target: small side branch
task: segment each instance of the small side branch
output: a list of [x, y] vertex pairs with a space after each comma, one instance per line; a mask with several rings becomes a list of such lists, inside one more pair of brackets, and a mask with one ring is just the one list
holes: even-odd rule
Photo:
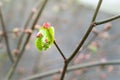
[[115, 16], [114, 16], [105, 20], [99, 21], [100, 22], [95, 22], [95, 25], [98, 25], [106, 23], [111, 21], [116, 20], [120, 18], [120, 14]]
[[54, 45], [55, 45], [57, 49], [60, 53], [64, 60], [66, 61], [66, 57], [65, 56], [61, 50], [56, 42], [57, 41], [54, 41]]
[[74, 57], [82, 46], [86, 40], [92, 30], [95, 25], [94, 24], [96, 18], [99, 10], [102, 3], [102, 0], [99, 0], [97, 7], [94, 14], [90, 25], [88, 29], [83, 37], [82, 42], [81, 40], [78, 46], [70, 57], [69, 56], [68, 62], [70, 62]]
[[8, 55], [12, 63], [14, 62], [13, 56], [12, 56], [9, 45], [8, 36], [7, 34], [5, 25], [3, 16], [2, 9], [2, 4], [0, 4], [0, 18], [2, 27], [4, 34], [5, 42], [7, 50]]
[[79, 51], [79, 50], [82, 46], [88, 37], [92, 30], [95, 25], [94, 23], [96, 19], [98, 12], [102, 3], [102, 0], [99, 0], [98, 4], [97, 5], [96, 9], [92, 18], [91, 23], [88, 29], [82, 39], [82, 41], [80, 41], [79, 45], [77, 47], [73, 52], [72, 54], [67, 60], [64, 64], [64, 65], [62, 73], [60, 80], [64, 80], [65, 73], [68, 65], [75, 56]]
[[[103, 66], [115, 65], [119, 65], [120, 64], [120, 60], [113, 60], [104, 62], [99, 61], [88, 63], [79, 64], [71, 66], [67, 68], [67, 72], [69, 72], [80, 69], [87, 68], [95, 67], [105, 65]], [[37, 74], [24, 79], [21, 80], [33, 80], [40, 79], [46, 77], [48, 77], [52, 75], [60, 73], [60, 69], [56, 69], [42, 73]]]
[[[34, 13], [34, 11], [31, 11], [30, 16], [29, 14], [28, 18], [25, 23], [23, 27], [25, 30], [28, 26], [28, 25], [32, 18]], [[17, 46], [18, 51], [19, 50], [22, 42], [23, 36], [24, 38], [25, 33], [22, 33], [19, 40]]]

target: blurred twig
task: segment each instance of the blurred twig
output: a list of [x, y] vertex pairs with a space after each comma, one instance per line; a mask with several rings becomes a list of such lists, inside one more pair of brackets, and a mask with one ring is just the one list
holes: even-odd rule
[[8, 55], [12, 63], [14, 62], [14, 60], [10, 50], [8, 38], [6, 31], [5, 23], [4, 20], [2, 10], [2, 4], [0, 4], [0, 18], [2, 27], [4, 34], [5, 42], [7, 50]]
[[[25, 31], [25, 29], [29, 26], [28, 25], [32, 18], [34, 13], [34, 11], [31, 11], [30, 16], [29, 14], [28, 18], [25, 23], [23, 27]], [[22, 42], [23, 37], [25, 34], [26, 33], [22, 33], [20, 37], [17, 45], [17, 49], [19, 50]]]
[[[26, 46], [29, 41], [29, 40], [31, 36], [31, 34], [28, 34], [28, 35], [22, 48], [20, 54], [17, 59], [15, 63], [11, 66], [7, 74], [6, 79], [9, 80], [10, 80], [19, 62], [24, 52]], [[48, 0], [44, 0], [44, 1], [41, 8], [38, 10], [38, 13], [34, 21], [33, 22], [32, 26], [31, 27], [32, 30], [34, 30], [35, 25], [38, 21], [38, 20], [42, 13]]]
[[[24, 30], [28, 27], [29, 24], [32, 19], [33, 16], [38, 8], [40, 7], [41, 1], [39, 1], [36, 6], [32, 9], [28, 17], [28, 18], [23, 26]], [[22, 33], [19, 40], [17, 46], [18, 51], [19, 50], [22, 42], [22, 40], [25, 34], [23, 33]]]
[[[103, 66], [114, 65], [119, 65], [120, 64], [120, 60], [112, 60], [110, 61], [103, 62], [101, 61], [97, 61], [89, 63], [87, 63], [79, 64], [68, 67], [67, 72], [70, 72], [76, 70], [85, 68], [89, 68], [98, 66], [102, 66], [105, 65]], [[56, 69], [52, 70], [45, 72], [34, 75], [31, 76], [27, 78], [21, 79], [24, 80], [36, 80], [46, 77], [50, 76], [54, 74], [60, 73], [60, 69]]]

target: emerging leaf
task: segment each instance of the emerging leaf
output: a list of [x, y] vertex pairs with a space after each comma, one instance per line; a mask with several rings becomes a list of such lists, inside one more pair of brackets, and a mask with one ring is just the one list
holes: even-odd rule
[[97, 48], [96, 46], [90, 45], [89, 44], [88, 48], [91, 52], [96, 53], [98, 49]]
[[40, 51], [47, 50], [49, 47], [50, 49], [50, 47], [54, 42], [54, 27], [53, 27], [48, 23], [44, 23], [42, 27], [40, 29], [36, 36], [35, 44], [38, 50]]

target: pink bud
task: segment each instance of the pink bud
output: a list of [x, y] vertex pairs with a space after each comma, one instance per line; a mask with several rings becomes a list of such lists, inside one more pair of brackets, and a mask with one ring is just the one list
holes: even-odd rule
[[16, 56], [18, 56], [20, 52], [18, 49], [15, 49], [11, 52]]
[[51, 25], [49, 25], [51, 24], [47, 22], [43, 24], [44, 28], [48, 29]]
[[24, 32], [27, 33], [31, 34], [32, 33], [32, 29], [28, 29], [30, 28], [26, 29], [25, 28]]
[[108, 66], [108, 72], [112, 72], [114, 68], [113, 66]]

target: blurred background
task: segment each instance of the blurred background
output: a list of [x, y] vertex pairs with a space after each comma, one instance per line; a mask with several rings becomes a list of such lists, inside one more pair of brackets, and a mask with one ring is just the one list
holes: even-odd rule
[[[91, 21], [91, 19], [95, 10], [98, 0], [48, 0], [48, 2], [41, 16], [41, 17], [36, 25], [41, 25], [45, 22], [49, 22], [54, 26], [55, 30], [55, 35], [56, 41], [64, 53], [66, 57], [69, 57], [80, 41], [88, 28]], [[92, 39], [92, 41], [81, 53], [76, 56], [70, 64], [71, 65], [68, 66], [97, 61], [101, 61], [116, 60], [120, 59], [120, 19], [116, 20], [96, 27], [96, 29], [95, 29], [98, 33], [98, 35], [96, 35], [92, 32], [86, 42], [84, 46]], [[36, 48], [34, 42], [36, 36], [37, 30], [34, 30], [30, 40], [26, 47], [25, 53], [20, 61], [12, 79], [13, 80], [21, 80], [34, 74], [45, 72], [54, 69], [59, 69], [63, 67], [63, 60], [61, 56], [54, 45], [49, 49], [47, 51], [39, 52]], [[38, 9], [39, 8], [41, 4], [41, 0], [0, 0], [3, 6], [2, 7], [5, 24], [8, 34], [10, 46], [10, 48], [14, 56], [14, 50], [16, 49], [19, 38], [22, 32], [17, 33], [17, 35], [11, 32], [15, 29], [23, 30], [23, 27], [22, 27], [31, 11], [37, 4]], [[65, 78], [65, 80], [119, 80], [120, 78], [120, 66], [111, 66], [113, 65], [102, 68], [99, 66], [100, 67], [95, 67], [86, 69], [82, 69], [70, 72], [69, 72]], [[103, 0], [103, 3], [101, 7], [98, 15], [96, 21], [100, 21], [106, 19], [115, 15], [120, 14], [120, 0]], [[11, 64], [7, 55], [7, 53], [4, 38], [0, 35], [0, 80], [3, 80]], [[58, 80], [59, 76], [58, 74], [54, 75], [38, 80]], [[103, 29], [107, 26], [111, 26], [111, 27], [108, 31]], [[91, 51], [91, 45], [95, 47], [95, 51]], [[22, 44], [23, 44], [27, 34], [25, 32], [25, 36]], [[2, 28], [0, 27], [0, 32], [2, 32]], [[28, 27], [29, 29], [31, 24], [31, 22]], [[1, 22], [0, 25], [1, 26]]]

